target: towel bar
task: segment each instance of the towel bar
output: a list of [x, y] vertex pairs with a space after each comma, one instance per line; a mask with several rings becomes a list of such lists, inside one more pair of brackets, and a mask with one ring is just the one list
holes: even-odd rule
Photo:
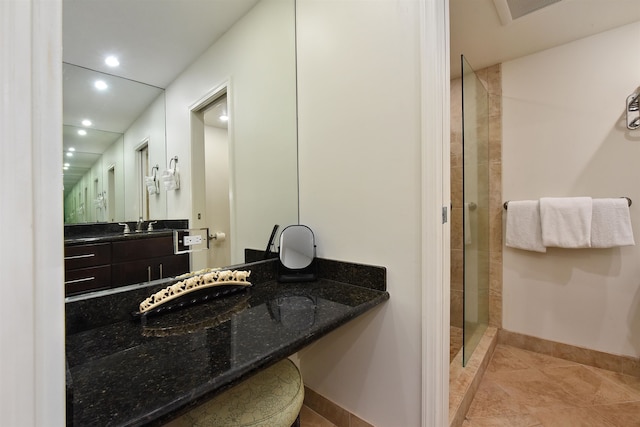
[[[631, 198], [625, 196], [621, 198], [623, 198], [627, 199], [628, 205], [629, 206], [633, 205], [632, 204], [632, 202]], [[508, 208], [509, 201], [505, 201], [503, 204], [503, 207], [506, 211]]]

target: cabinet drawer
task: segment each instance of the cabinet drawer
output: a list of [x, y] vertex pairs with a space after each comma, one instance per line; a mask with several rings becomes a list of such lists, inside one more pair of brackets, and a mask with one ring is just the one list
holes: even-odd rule
[[107, 264], [111, 263], [111, 243], [99, 243], [101, 244], [96, 244], [72, 246], [65, 247], [65, 270], [72, 270], [76, 269]]
[[102, 266], [85, 268], [66, 271], [65, 276], [65, 295], [71, 295], [76, 293], [107, 288], [111, 287], [111, 265], [104, 265]]
[[112, 264], [112, 284], [114, 287], [150, 281], [174, 276], [188, 272], [190, 267], [188, 254], [182, 254], [156, 258], [116, 263]]
[[180, 254], [158, 260], [162, 263], [162, 274], [163, 278], [177, 276], [186, 273], [190, 271], [190, 259], [189, 254]]
[[114, 263], [119, 262], [125, 262], [160, 257], [169, 255], [173, 255], [173, 236], [165, 236], [160, 237], [137, 239], [133, 239], [129, 241], [120, 242], [112, 242], [113, 253], [112, 260]]

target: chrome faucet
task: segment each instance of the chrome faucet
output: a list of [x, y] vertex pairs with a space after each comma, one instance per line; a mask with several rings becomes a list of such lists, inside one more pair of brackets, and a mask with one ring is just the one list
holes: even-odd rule
[[154, 230], [153, 225], [154, 224], [158, 222], [156, 221], [153, 221], [149, 222], [148, 226], [147, 231], [152, 231]]
[[126, 223], [118, 223], [119, 225], [123, 225], [124, 227], [124, 234], [128, 234], [130, 233], [130, 229], [128, 224]]
[[141, 232], [144, 230], [142, 230], [144, 222], [142, 218], [143, 217], [139, 217], [139, 219], [136, 225], [136, 232]]

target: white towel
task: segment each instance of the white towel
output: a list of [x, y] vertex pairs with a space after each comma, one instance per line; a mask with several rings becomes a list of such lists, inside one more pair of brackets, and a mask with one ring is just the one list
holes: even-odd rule
[[149, 195], [153, 195], [159, 193], [158, 190], [158, 185], [155, 176], [145, 176], [145, 184], [147, 188]]
[[165, 190], [168, 191], [176, 190], [180, 188], [179, 177], [177, 169], [168, 169], [163, 172], [162, 176], [162, 180], [164, 185]]
[[547, 247], [578, 248], [587, 248], [591, 247], [592, 200], [590, 197], [571, 197], [567, 198], [540, 198], [540, 212], [543, 244]]
[[526, 200], [522, 201], [510, 201], [508, 204], [505, 245], [509, 247], [526, 250], [546, 253], [546, 248], [542, 241], [541, 224], [540, 217], [539, 202], [536, 200]]
[[591, 247], [598, 248], [609, 248], [619, 246], [633, 246], [635, 243], [631, 223], [628, 202], [626, 198], [610, 198], [606, 199], [593, 199], [593, 208], [591, 234]]

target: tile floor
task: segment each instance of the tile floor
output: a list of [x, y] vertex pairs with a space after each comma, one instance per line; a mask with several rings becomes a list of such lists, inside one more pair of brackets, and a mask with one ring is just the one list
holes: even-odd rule
[[[498, 344], [468, 412], [462, 427], [640, 427], [640, 378], [625, 375], [505, 345]], [[337, 427], [304, 405], [301, 412], [301, 427]]]
[[305, 405], [301, 408], [300, 417], [300, 427], [336, 427], [335, 425], [318, 414], [309, 408]]
[[620, 374], [504, 345], [498, 345], [467, 414], [463, 427], [531, 427], [535, 426], [552, 427], [640, 427], [640, 378]]
[[462, 347], [463, 335], [463, 329], [455, 326], [450, 326], [450, 364]]

